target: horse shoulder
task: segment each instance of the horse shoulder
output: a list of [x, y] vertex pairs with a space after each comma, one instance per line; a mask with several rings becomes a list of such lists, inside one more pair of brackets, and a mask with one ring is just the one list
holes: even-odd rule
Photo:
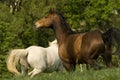
[[[82, 38], [84, 34], [79, 34], [74, 42], [74, 45], [73, 45], [75, 53], [79, 53], [81, 51], [82, 39]], [[78, 44], [79, 44], [79, 45], [78, 46]]]

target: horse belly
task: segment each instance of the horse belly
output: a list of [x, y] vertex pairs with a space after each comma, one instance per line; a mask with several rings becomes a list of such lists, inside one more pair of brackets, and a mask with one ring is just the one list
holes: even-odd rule
[[61, 61], [59, 57], [58, 52], [54, 51], [55, 52], [49, 52], [47, 55], [47, 70], [46, 68], [45, 72], [52, 72], [58, 69], [59, 65]]
[[41, 53], [38, 53], [34, 51], [34, 54], [33, 52], [29, 52], [29, 54], [27, 58], [28, 62], [32, 68], [37, 68], [38, 69], [47, 67], [46, 66], [46, 58], [45, 54]]

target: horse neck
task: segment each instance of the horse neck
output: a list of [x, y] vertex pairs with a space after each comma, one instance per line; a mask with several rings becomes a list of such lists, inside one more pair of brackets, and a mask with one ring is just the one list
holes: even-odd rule
[[[63, 24], [61, 20], [59, 18], [56, 20], [57, 19], [54, 20], [53, 29], [55, 33], [58, 43], [58, 44], [63, 43], [63, 40], [64, 42], [69, 35], [69, 32], [73, 32], [72, 31], [68, 26]], [[66, 21], [65, 23], [67, 24]]]

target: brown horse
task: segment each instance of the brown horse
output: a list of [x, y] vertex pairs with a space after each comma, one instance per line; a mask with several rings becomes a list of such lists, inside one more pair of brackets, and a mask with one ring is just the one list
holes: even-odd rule
[[[103, 53], [102, 55], [106, 62], [106, 65], [110, 67], [111, 62], [111, 58], [110, 54], [106, 53], [105, 48], [105, 44], [103, 40], [102, 34], [99, 30], [91, 31], [92, 32], [79, 33], [73, 32], [69, 26], [66, 22], [64, 17], [59, 13], [56, 10], [52, 9], [49, 12], [49, 14], [41, 19], [35, 22], [35, 28], [37, 28], [46, 27], [44, 28], [51, 27], [54, 31], [59, 45], [58, 52], [59, 50], [59, 55], [63, 63], [63, 64], [67, 71], [71, 71], [76, 69], [75, 68], [76, 64], [80, 64], [84, 63], [89, 64], [95, 68], [96, 69], [100, 69], [100, 66], [96, 63], [95, 58], [96, 60], [99, 55], [99, 54]], [[109, 49], [108, 47], [107, 50]]]

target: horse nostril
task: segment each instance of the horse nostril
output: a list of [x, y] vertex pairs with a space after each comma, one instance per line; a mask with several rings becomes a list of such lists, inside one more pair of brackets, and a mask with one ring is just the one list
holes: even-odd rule
[[40, 28], [36, 25], [38, 24], [34, 24], [33, 28], [34, 30], [38, 30]]

